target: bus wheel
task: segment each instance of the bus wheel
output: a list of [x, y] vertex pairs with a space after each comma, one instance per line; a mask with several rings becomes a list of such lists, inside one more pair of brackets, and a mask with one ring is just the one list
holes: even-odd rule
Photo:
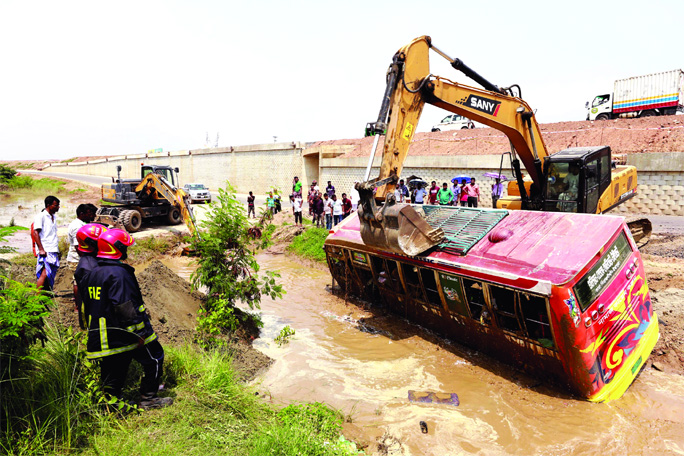
[[604, 113], [600, 114], [596, 117], [596, 120], [608, 120], [609, 118], [608, 114]]

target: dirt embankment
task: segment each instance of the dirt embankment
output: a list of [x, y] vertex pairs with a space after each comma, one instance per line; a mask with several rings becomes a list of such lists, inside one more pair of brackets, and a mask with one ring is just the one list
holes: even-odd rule
[[[609, 145], [614, 155], [640, 153], [684, 151], [684, 116], [661, 116], [636, 119], [620, 119], [605, 121], [581, 121], [540, 124], [543, 139], [549, 154], [571, 147]], [[499, 155], [510, 150], [508, 139], [503, 133], [491, 128], [475, 128], [477, 129], [422, 133], [417, 133], [412, 141], [409, 152], [410, 156], [423, 155]], [[373, 137], [316, 142], [313, 146], [348, 146], [344, 157], [368, 157], [373, 144]], [[381, 146], [375, 154], [381, 154]]]
[[[190, 284], [157, 259], [143, 270], [136, 273], [150, 319], [162, 345], [179, 345], [194, 342], [197, 313], [207, 298], [204, 294], [194, 290]], [[251, 380], [272, 362], [270, 358], [252, 347], [251, 343], [258, 335], [258, 328], [249, 325], [237, 332], [227, 348], [233, 359], [233, 365], [245, 380]], [[55, 283], [55, 302], [50, 319], [57, 325], [71, 327], [78, 331], [77, 313], [74, 308], [72, 277], [74, 272], [63, 266], [58, 272]], [[29, 266], [12, 266], [11, 276], [15, 281], [35, 281], [34, 268]]]
[[649, 360], [652, 366], [659, 370], [676, 373], [684, 375], [684, 236], [662, 235], [653, 237], [647, 246], [641, 249], [654, 310], [658, 315], [660, 326], [660, 337]]

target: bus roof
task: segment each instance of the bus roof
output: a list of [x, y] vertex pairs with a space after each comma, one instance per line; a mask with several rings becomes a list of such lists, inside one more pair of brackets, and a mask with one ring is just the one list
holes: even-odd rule
[[[420, 261], [436, 261], [443, 264], [452, 264], [456, 267], [496, 277], [497, 273], [504, 274], [508, 277], [521, 277], [557, 285], [564, 284], [574, 277], [590, 262], [624, 225], [624, 218], [616, 216], [528, 211], [508, 211], [508, 215], [499, 222], [463, 256], [445, 250], [433, 249], [424, 257], [413, 257]], [[396, 257], [401, 256], [367, 247], [361, 240], [359, 218], [355, 214], [343, 221], [327, 239], [326, 244], [346, 246], [354, 249]]]

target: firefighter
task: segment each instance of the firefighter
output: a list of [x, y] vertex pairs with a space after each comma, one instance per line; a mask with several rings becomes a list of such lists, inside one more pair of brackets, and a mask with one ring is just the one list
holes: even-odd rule
[[142, 366], [144, 373], [141, 381], [139, 406], [144, 410], [168, 406], [174, 402], [171, 397], [158, 397], [158, 393], [164, 358], [164, 351], [145, 311], [142, 295], [132, 267], [123, 263], [127, 256], [127, 250], [135, 241], [126, 231], [119, 229], [110, 229], [100, 235], [98, 241], [98, 266], [85, 276], [80, 287], [80, 292], [84, 302], [85, 317], [88, 324], [87, 359], [100, 359], [102, 380], [105, 392], [120, 399], [130, 363], [134, 359]]
[[79, 325], [82, 329], [86, 329], [87, 325], [84, 316], [82, 299], [79, 293], [79, 287], [87, 274], [98, 266], [96, 257], [98, 252], [97, 243], [100, 235], [108, 229], [99, 224], [89, 223], [78, 229], [75, 236], [77, 244], [76, 251], [79, 257], [78, 263], [74, 272], [73, 290], [76, 309], [78, 312]]

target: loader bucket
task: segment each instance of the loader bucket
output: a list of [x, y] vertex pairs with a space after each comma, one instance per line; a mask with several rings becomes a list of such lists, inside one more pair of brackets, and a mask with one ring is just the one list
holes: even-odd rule
[[384, 205], [380, 208], [376, 207], [371, 193], [370, 198], [365, 201], [361, 191], [361, 206], [359, 213], [362, 240], [366, 245], [404, 255], [415, 256], [439, 244], [444, 239], [444, 231], [440, 228], [434, 228], [425, 221], [425, 215], [422, 208], [403, 203], [396, 203], [393, 194], [389, 194]]

